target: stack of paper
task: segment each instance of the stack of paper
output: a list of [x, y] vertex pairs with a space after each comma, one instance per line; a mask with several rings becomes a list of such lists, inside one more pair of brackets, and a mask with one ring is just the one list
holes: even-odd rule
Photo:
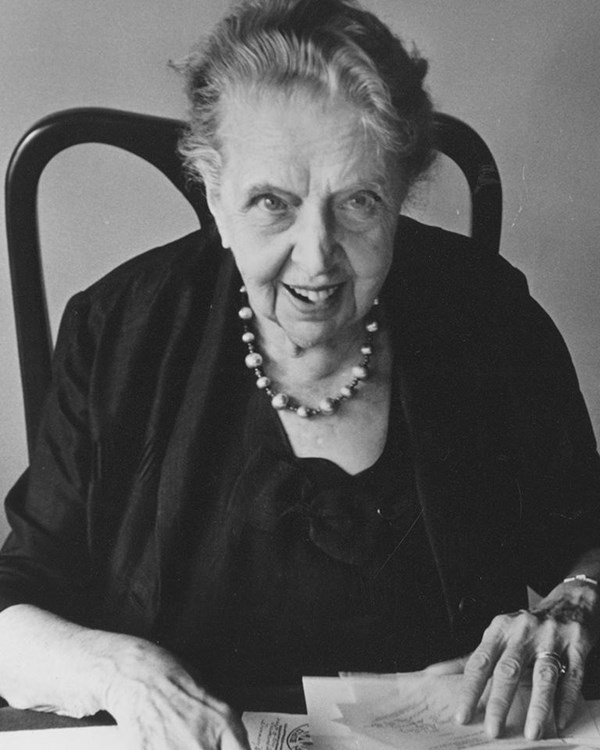
[[506, 732], [501, 740], [492, 740], [486, 735], [483, 725], [483, 705], [471, 724], [465, 726], [457, 725], [454, 716], [462, 675], [437, 676], [421, 673], [393, 675], [349, 675], [338, 678], [304, 678], [304, 686], [314, 750], [383, 750], [391, 748], [405, 748], [409, 750], [452, 750], [506, 748], [510, 750], [535, 747], [587, 747], [600, 748], [600, 702], [580, 702], [575, 720], [559, 738], [554, 727], [546, 728], [546, 740], [534, 742], [523, 739], [522, 730], [532, 688], [525, 685], [520, 687], [508, 717]]

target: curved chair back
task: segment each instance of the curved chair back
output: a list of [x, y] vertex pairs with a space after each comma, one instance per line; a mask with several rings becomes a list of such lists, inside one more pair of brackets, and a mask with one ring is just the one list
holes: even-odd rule
[[[37, 205], [38, 184], [45, 166], [59, 152], [76, 144], [101, 143], [118, 147], [140, 157], [160, 170], [187, 199], [195, 210], [201, 226], [209, 217], [208, 211], [201, 187], [185, 179], [176, 148], [184, 123], [177, 120], [103, 108], [78, 108], [55, 113], [41, 120], [28, 130], [15, 148], [7, 170], [5, 192], [7, 237], [21, 376], [24, 398], [28, 446], [31, 453], [41, 415], [44, 399], [51, 377], [52, 340], [49, 323], [38, 230]], [[475, 131], [463, 122], [446, 114], [435, 113], [436, 148], [457, 163], [467, 179], [471, 196], [471, 233], [484, 253], [499, 252], [502, 211], [502, 197], [500, 179], [494, 158], [485, 143]]]

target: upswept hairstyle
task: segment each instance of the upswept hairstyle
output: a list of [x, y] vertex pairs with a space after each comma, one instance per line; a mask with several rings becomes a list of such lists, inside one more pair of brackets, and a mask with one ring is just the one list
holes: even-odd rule
[[375, 135], [381, 149], [400, 155], [407, 184], [411, 185], [426, 171], [432, 160], [432, 104], [422, 84], [429, 64], [414, 51], [409, 55], [400, 41], [375, 15], [361, 8], [355, 0], [241, 0], [216, 27], [210, 36], [178, 66], [184, 73], [190, 108], [188, 124], [179, 147], [187, 170], [193, 178], [218, 184], [220, 160], [220, 102], [229, 91], [275, 87], [288, 92], [303, 87], [316, 94], [328, 96], [338, 92], [362, 112], [363, 127]]

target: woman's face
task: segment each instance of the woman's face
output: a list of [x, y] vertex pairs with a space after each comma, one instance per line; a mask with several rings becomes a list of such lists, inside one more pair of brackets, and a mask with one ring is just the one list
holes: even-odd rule
[[357, 336], [390, 268], [397, 217], [405, 194], [395, 159], [379, 154], [375, 140], [364, 130], [357, 109], [340, 99], [322, 100], [300, 93], [290, 98], [270, 91], [257, 96], [230, 97], [224, 109], [220, 135], [223, 143], [221, 185], [208, 187], [207, 195], [225, 247], [231, 248], [248, 293], [261, 335], [279, 337], [303, 349]]

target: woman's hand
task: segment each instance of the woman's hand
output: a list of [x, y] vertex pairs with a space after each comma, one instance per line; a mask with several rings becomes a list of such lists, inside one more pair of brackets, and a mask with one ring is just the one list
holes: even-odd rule
[[246, 734], [240, 719], [227, 705], [215, 699], [199, 686], [169, 653], [143, 640], [128, 638], [111, 658], [114, 674], [108, 683], [102, 703], [115, 719], [124, 735], [126, 747], [138, 750], [165, 750], [175, 748], [181, 750], [248, 750]]
[[600, 632], [600, 604], [597, 586], [585, 582], [571, 581], [559, 585], [531, 611], [522, 611], [497, 616], [485, 632], [480, 644], [464, 664], [464, 679], [457, 712], [457, 722], [469, 723], [490, 677], [491, 685], [486, 707], [485, 726], [490, 737], [499, 737], [504, 729], [508, 712], [522, 675], [532, 667], [532, 693], [524, 729], [525, 738], [535, 740], [543, 736], [545, 726], [556, 716], [559, 729], [564, 728], [572, 716], [583, 680], [585, 661]]
[[68, 716], [81, 717], [105, 710], [111, 713], [125, 736], [124, 747], [134, 750], [249, 750], [245, 731], [240, 719], [229, 707], [209, 695], [168, 652], [140, 638], [84, 628], [30, 605], [14, 605], [0, 613], [0, 693], [12, 707], [56, 712]]

